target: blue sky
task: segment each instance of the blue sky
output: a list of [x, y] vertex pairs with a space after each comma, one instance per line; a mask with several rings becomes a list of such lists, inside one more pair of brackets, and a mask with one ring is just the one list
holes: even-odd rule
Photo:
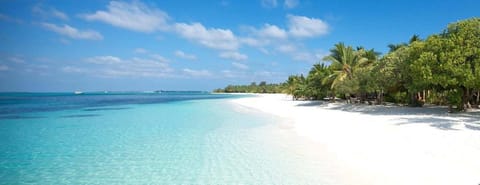
[[416, 1], [327, 1], [305, 0], [237, 0], [187, 1], [177, 0], [155, 1], [84, 1], [61, 1], [0, 1], [0, 91], [57, 91], [150, 90], [210, 90], [230, 84], [247, 84], [253, 81], [282, 82], [291, 74], [307, 73], [312, 64], [320, 62], [336, 42], [344, 42], [349, 45], [371, 48], [384, 53], [388, 50], [387, 44], [407, 41], [414, 33], [423, 37], [440, 32], [451, 22], [479, 16], [480, 2], [472, 0]]

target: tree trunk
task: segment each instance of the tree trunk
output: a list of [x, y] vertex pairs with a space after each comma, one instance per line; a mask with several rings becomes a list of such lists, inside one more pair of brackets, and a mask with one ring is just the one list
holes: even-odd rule
[[480, 104], [480, 91], [477, 91], [477, 103], [476, 103], [478, 107], [478, 104]]
[[381, 105], [382, 104], [381, 99], [381, 91], [379, 92], [380, 91], [375, 91], [376, 95], [376, 101], [377, 105]]
[[410, 93], [410, 106], [416, 107], [417, 105], [416, 98], [416, 94], [418, 93]]
[[425, 104], [426, 101], [426, 90], [423, 90], [423, 95], [422, 99]]
[[468, 107], [468, 91], [466, 87], [462, 86], [461, 88], [462, 92], [462, 98], [461, 96], [462, 100], [460, 101], [462, 101], [459, 105], [458, 110], [461, 111], [465, 111]]
[[465, 100], [464, 102], [465, 104], [465, 108], [467, 109], [471, 109], [470, 99], [471, 99], [470, 91], [471, 91], [470, 89], [466, 88], [464, 93], [465, 97], [464, 96]]
[[383, 104], [384, 102], [384, 92], [383, 88], [380, 92], [380, 103]]
[[331, 96], [331, 101], [334, 102], [335, 102], [335, 92], [334, 91], [330, 92], [332, 93]]

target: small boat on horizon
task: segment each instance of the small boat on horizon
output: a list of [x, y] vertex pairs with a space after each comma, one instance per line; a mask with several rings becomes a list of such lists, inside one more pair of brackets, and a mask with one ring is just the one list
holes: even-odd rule
[[83, 92], [81, 91], [74, 91], [74, 94], [79, 95], [79, 94], [83, 94]]

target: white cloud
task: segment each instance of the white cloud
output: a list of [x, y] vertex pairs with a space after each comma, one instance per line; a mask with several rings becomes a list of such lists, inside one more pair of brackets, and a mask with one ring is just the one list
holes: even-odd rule
[[258, 77], [258, 76], [261, 77], [271, 77], [276, 74], [275, 72], [265, 71], [258, 71], [253, 74]]
[[316, 62], [316, 60], [315, 56], [308, 52], [297, 52], [292, 55], [292, 59], [294, 60], [301, 61], [312, 62]]
[[265, 81], [268, 83], [283, 82], [287, 77], [288, 76], [281, 72], [272, 71], [268, 71], [262, 70], [261, 71], [257, 71], [253, 73], [251, 81]]
[[136, 48], [134, 51], [134, 53], [139, 54], [143, 54], [148, 53], [148, 50], [147, 50], [143, 48]]
[[88, 73], [88, 70], [84, 68], [82, 68], [71, 66], [65, 66], [61, 68], [61, 71], [68, 73]]
[[278, 3], [277, 4], [277, 0], [261, 0], [261, 4], [263, 7], [270, 8], [274, 8], [276, 7]]
[[239, 70], [234, 71], [228, 70], [222, 70], [221, 73], [224, 78], [234, 78], [238, 79], [241, 78], [245, 78], [247, 76], [245, 72], [246, 71], [237, 71]]
[[298, 0], [285, 0], [284, 3], [285, 8], [291, 9], [296, 7], [296, 5], [297, 7], [299, 3]]
[[238, 49], [239, 45], [238, 39], [235, 36], [231, 30], [227, 29], [210, 28], [206, 28], [200, 23], [194, 23], [190, 24], [182, 23], [175, 23], [175, 30], [181, 37], [200, 43], [200, 44], [210, 48], [224, 50], [234, 50]]
[[36, 4], [32, 9], [32, 12], [36, 14], [45, 18], [52, 17], [57, 18], [63, 20], [69, 20], [69, 18], [65, 13], [58, 10], [52, 7], [45, 7], [40, 4]]
[[174, 52], [174, 55], [180, 58], [190, 60], [195, 60], [198, 58], [195, 55], [191, 54], [187, 54], [184, 52], [180, 50], [178, 50]]
[[99, 21], [103, 22], [119, 27], [141, 32], [152, 32], [158, 30], [168, 30], [168, 23], [169, 16], [164, 12], [160, 10], [155, 8], [151, 8], [138, 1], [134, 1], [131, 3], [116, 1], [111, 1], [107, 7], [107, 11], [98, 11], [92, 14], [88, 14], [81, 16], [85, 19], [91, 21]]
[[54, 24], [48, 23], [40, 23], [40, 25], [49, 30], [65, 36], [67, 36], [74, 39], [79, 39], [98, 40], [102, 40], [103, 36], [99, 33], [95, 31], [91, 30], [79, 30], [66, 24], [62, 26], [58, 26]]
[[87, 58], [85, 61], [90, 64], [95, 66], [90, 66], [83, 68], [74, 67], [68, 66], [62, 68], [62, 71], [66, 72], [77, 73], [81, 73], [96, 76], [112, 78], [125, 77], [130, 77], [134, 78], [141, 77], [169, 77], [173, 76], [172, 72], [174, 71], [165, 60], [167, 60], [159, 55], [148, 58], [142, 58], [136, 57], [128, 59], [123, 59], [118, 57], [112, 56], [98, 56]]
[[195, 70], [187, 68], [184, 68], [183, 70], [184, 74], [192, 77], [209, 77], [213, 75], [207, 70]]
[[239, 63], [237, 62], [232, 62], [232, 65], [236, 68], [243, 70], [245, 70], [249, 68], [246, 64]]
[[287, 15], [288, 23], [288, 31], [290, 35], [300, 38], [301, 37], [312, 37], [324, 35], [328, 33], [328, 31], [329, 27], [327, 23], [319, 19], [314, 18], [310, 18], [303, 16]]
[[169, 59], [166, 58], [162, 56], [157, 54], [155, 54], [151, 55], [152, 58], [160, 62], [164, 63], [169, 62]]
[[259, 51], [266, 55], [269, 55], [270, 53], [267, 49], [263, 48], [259, 48]]
[[17, 63], [25, 63], [25, 60], [24, 59], [20, 57], [12, 56], [13, 57], [8, 57], [7, 59], [12, 62]]
[[324, 53], [319, 53], [304, 51], [300, 52], [290, 53], [293, 60], [306, 62], [311, 63], [315, 63], [320, 62], [323, 57], [326, 56]]
[[248, 56], [240, 53], [238, 52], [223, 52], [219, 54], [220, 59], [221, 58], [234, 60], [238, 61], [242, 61], [248, 59]]
[[276, 50], [287, 55], [291, 57], [292, 60], [313, 63], [317, 62], [323, 58], [325, 56], [329, 54], [320, 50], [314, 52], [306, 50], [305, 48], [300, 48], [300, 49], [296, 46], [292, 44], [284, 44], [277, 47], [276, 46]]
[[239, 39], [240, 43], [250, 46], [255, 47], [261, 47], [269, 44], [270, 42], [267, 40], [257, 38], [247, 37], [245, 38], [243, 38]]
[[4, 65], [0, 65], [0, 71], [6, 71], [10, 69], [8, 66]]
[[291, 44], [282, 44], [284, 45], [279, 45], [276, 49], [281, 52], [284, 53], [292, 53], [296, 51], [297, 50], [296, 46], [295, 46]]
[[67, 20], [69, 19], [67, 15], [64, 13], [55, 9], [52, 9], [52, 12], [51, 12], [53, 16], [63, 20]]
[[284, 30], [274, 25], [266, 24], [261, 29], [256, 31], [256, 32], [260, 37], [267, 38], [284, 39], [288, 38], [287, 37], [287, 32]]
[[122, 62], [120, 58], [112, 56], [97, 56], [95, 57], [91, 57], [86, 59], [87, 62], [97, 64], [117, 64]]
[[229, 78], [233, 78], [237, 77], [235, 73], [236, 72], [234, 72], [230, 70], [222, 70], [221, 73], [222, 73], [224, 77]]

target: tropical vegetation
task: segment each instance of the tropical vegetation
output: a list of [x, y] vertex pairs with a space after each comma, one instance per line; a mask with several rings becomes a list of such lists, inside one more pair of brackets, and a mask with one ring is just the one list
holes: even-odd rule
[[417, 35], [413, 35], [407, 43], [389, 44], [390, 51], [383, 55], [373, 49], [366, 49], [362, 47], [352, 47], [341, 42], [334, 45], [328, 56], [324, 57], [322, 62], [313, 66], [306, 77], [302, 75], [291, 75], [283, 84], [264, 84], [257, 85], [253, 83], [248, 86], [228, 86], [222, 92], [240, 92], [273, 93], [279, 92], [291, 94], [294, 99], [327, 99], [334, 101], [340, 98], [352, 103], [383, 104], [389, 102], [414, 106], [421, 106], [425, 104], [448, 105], [451, 110], [461, 111], [474, 107], [478, 108], [480, 101], [480, 18], [473, 18], [449, 24], [443, 32], [422, 39]]
[[258, 84], [255, 82], [253, 82], [249, 85], [229, 85], [226, 87], [222, 89], [215, 89], [214, 92], [219, 93], [281, 93], [283, 92], [283, 88], [281, 84], [267, 84], [267, 82], [263, 81]]

